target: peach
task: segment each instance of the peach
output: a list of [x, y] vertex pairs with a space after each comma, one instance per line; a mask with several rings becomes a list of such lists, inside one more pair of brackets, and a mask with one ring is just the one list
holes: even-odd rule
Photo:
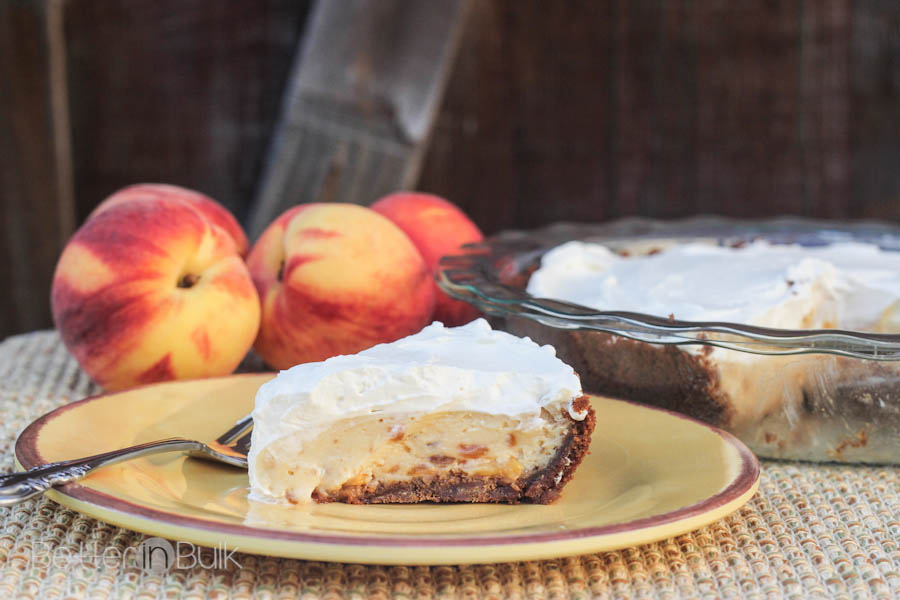
[[[483, 241], [482, 233], [463, 211], [445, 199], [429, 194], [409, 192], [400, 192], [383, 197], [369, 207], [390, 219], [409, 236], [422, 255], [430, 270], [435, 273], [441, 257], [457, 251], [462, 244]], [[449, 297], [435, 284], [435, 311], [433, 318], [449, 326], [464, 325], [480, 315], [476, 308], [466, 303]]]
[[196, 191], [181, 187], [167, 184], [159, 184], [145, 183], [132, 185], [121, 189], [111, 195], [102, 202], [92, 211], [87, 220], [91, 219], [109, 208], [126, 202], [143, 201], [151, 201], [162, 198], [183, 202], [188, 204], [198, 211], [211, 223], [221, 228], [234, 240], [236, 252], [241, 256], [245, 258], [249, 248], [248, 240], [244, 231], [232, 214], [223, 206], [211, 198]]
[[355, 353], [378, 343], [394, 341], [418, 331], [429, 322], [435, 301], [430, 274], [421, 256], [407, 236], [387, 219], [365, 207], [349, 204], [315, 203], [295, 207], [282, 214], [266, 229], [250, 251], [247, 262], [262, 303], [262, 322], [254, 348], [269, 365], [281, 370], [302, 362], [319, 361], [338, 354]]
[[231, 236], [189, 204], [163, 193], [134, 202], [115, 201], [92, 216], [75, 234], [63, 250], [54, 275], [51, 296], [52, 315], [64, 343], [83, 368], [98, 383], [110, 391], [163, 380], [217, 376], [232, 372], [251, 346], [259, 327], [260, 305], [252, 280]]

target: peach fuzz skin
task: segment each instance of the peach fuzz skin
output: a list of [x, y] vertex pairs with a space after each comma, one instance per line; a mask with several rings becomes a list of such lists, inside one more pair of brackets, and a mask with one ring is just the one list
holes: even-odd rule
[[[441, 257], [456, 252], [462, 244], [483, 241], [483, 235], [476, 225], [456, 206], [443, 198], [428, 194], [409, 192], [400, 192], [383, 197], [369, 207], [388, 218], [404, 231], [418, 249], [431, 272], [435, 273]], [[433, 320], [440, 321], [448, 326], [463, 325], [478, 317], [480, 313], [470, 304], [448, 297], [435, 283], [435, 309]]]
[[434, 299], [431, 276], [419, 253], [404, 233], [387, 219], [367, 208], [349, 204], [317, 203], [294, 207], [281, 215], [267, 228], [251, 250], [247, 262], [262, 303], [262, 322], [254, 348], [271, 367], [285, 369], [299, 363], [323, 360], [337, 354], [351, 354], [380, 343], [394, 341], [418, 331], [431, 321]]
[[164, 196], [110, 206], [92, 216], [76, 233], [62, 253], [54, 275], [51, 298], [54, 320], [64, 343], [85, 370], [98, 384], [111, 391], [153, 382], [224, 375], [233, 371], [251, 346], [259, 327], [260, 303], [246, 266], [235, 250], [234, 240], [221, 228], [210, 223], [199, 212], [182, 202]]
[[183, 202], [192, 207], [211, 223], [220, 227], [234, 240], [235, 250], [241, 257], [245, 257], [249, 249], [249, 242], [243, 229], [231, 213], [223, 206], [211, 198], [193, 190], [177, 186], [166, 184], [143, 183], [129, 186], [121, 189], [109, 196], [92, 211], [87, 221], [113, 206], [128, 202], [164, 199]]

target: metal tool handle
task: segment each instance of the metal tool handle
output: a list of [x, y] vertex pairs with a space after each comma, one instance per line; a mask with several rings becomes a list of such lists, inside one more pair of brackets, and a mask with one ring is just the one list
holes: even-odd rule
[[198, 451], [204, 446], [200, 442], [179, 438], [169, 438], [78, 459], [51, 463], [32, 468], [27, 471], [0, 476], [0, 507], [12, 505], [41, 494], [55, 486], [80, 480], [96, 468], [146, 455], [174, 451]]

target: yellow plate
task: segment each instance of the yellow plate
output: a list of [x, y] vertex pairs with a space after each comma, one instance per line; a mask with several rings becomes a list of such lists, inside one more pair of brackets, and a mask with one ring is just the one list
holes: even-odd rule
[[[623, 401], [593, 397], [598, 422], [589, 454], [555, 505], [430, 504], [361, 506], [329, 504], [300, 507], [280, 507], [247, 502], [247, 472], [172, 453], [142, 458], [98, 470], [79, 484], [70, 484], [47, 493], [62, 505], [109, 523], [170, 539], [260, 554], [319, 560], [384, 564], [451, 564], [500, 562], [537, 559], [617, 549], [670, 537], [722, 518], [746, 503], [758, 487], [759, 465], [752, 453], [731, 435], [679, 415]], [[174, 436], [211, 440], [251, 409], [256, 388], [272, 376], [268, 374], [168, 383], [85, 399], [57, 409], [28, 426], [15, 444], [19, 466], [26, 467], [107, 451], [140, 442]]]

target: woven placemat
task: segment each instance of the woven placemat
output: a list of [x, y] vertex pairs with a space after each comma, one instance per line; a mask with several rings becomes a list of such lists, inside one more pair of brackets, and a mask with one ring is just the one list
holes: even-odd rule
[[[759, 494], [739, 512], [710, 526], [661, 542], [619, 551], [546, 561], [451, 567], [383, 567], [302, 561], [238, 554], [221, 569], [197, 567], [172, 571], [163, 576], [142, 571], [129, 556], [146, 536], [90, 519], [43, 498], [0, 510], [0, 599], [13, 598], [357, 598], [377, 597], [420, 598], [557, 598], [561, 597], [638, 598], [813, 598], [900, 598], [900, 480], [897, 468], [765, 463]], [[34, 418], [62, 404], [98, 391], [61, 346], [56, 332], [39, 332], [10, 338], [0, 344], [0, 473], [13, 470], [13, 445], [18, 434]]]

